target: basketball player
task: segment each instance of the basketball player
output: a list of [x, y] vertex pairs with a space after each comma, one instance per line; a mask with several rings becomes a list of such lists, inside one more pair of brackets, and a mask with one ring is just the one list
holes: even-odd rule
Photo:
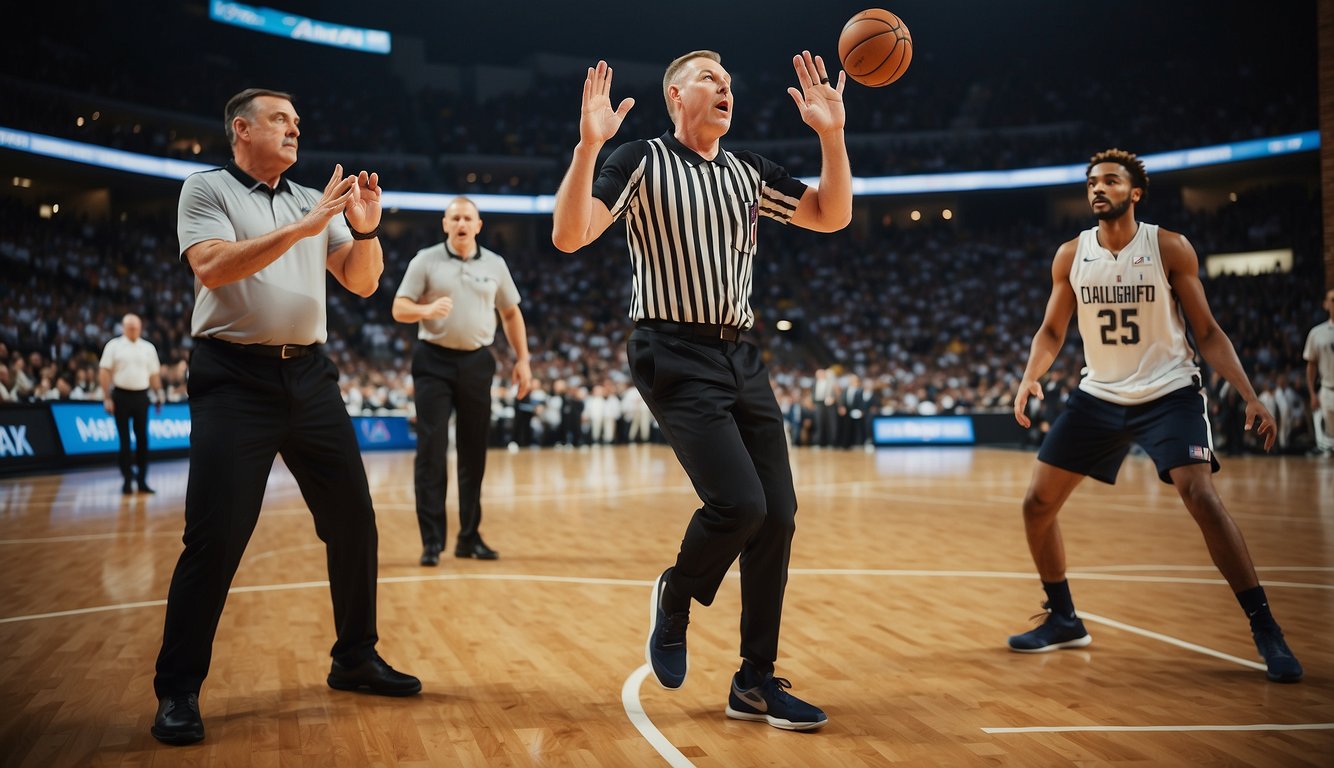
[[709, 605], [732, 562], [741, 557], [741, 668], [733, 677], [726, 715], [795, 731], [819, 728], [828, 720], [821, 710], [787, 693], [789, 681], [773, 676], [796, 505], [783, 421], [759, 348], [741, 336], [754, 322], [749, 298], [759, 216], [829, 233], [847, 225], [851, 215], [851, 176], [844, 138], [843, 75], [831, 86], [823, 60], [806, 52], [792, 59], [801, 88], [788, 88], [804, 122], [818, 135], [823, 155], [819, 187], [809, 187], [772, 162], [750, 152], [728, 152], [719, 143], [730, 127], [735, 105], [731, 77], [714, 51], [695, 51], [675, 59], [666, 70], [662, 90], [675, 129], [655, 139], [628, 142], [611, 153], [594, 181], [598, 150], [616, 133], [634, 100], [626, 99], [613, 111], [609, 95], [612, 73], [604, 61], [589, 69], [584, 83], [579, 143], [555, 201], [553, 243], [570, 253], [598, 238], [615, 220], [624, 217], [634, 275], [630, 315], [637, 324], [626, 345], [635, 384], [703, 501], [688, 526], [675, 563], [658, 577], [653, 592], [646, 654], [659, 684], [672, 689], [682, 686], [687, 670], [685, 634], [692, 600]]
[[1047, 597], [1045, 621], [1035, 629], [1008, 638], [1011, 650], [1032, 653], [1087, 646], [1092, 641], [1075, 612], [1066, 577], [1064, 547], [1056, 517], [1065, 501], [1086, 475], [1111, 485], [1131, 443], [1138, 443], [1153, 459], [1161, 480], [1174, 485], [1204, 536], [1210, 555], [1250, 619], [1253, 637], [1272, 682], [1297, 682], [1304, 673], [1272, 615], [1242, 536], [1216, 492], [1210, 474], [1220, 469], [1212, 448], [1199, 369], [1184, 330], [1188, 319], [1202, 355], [1245, 399], [1245, 429], [1257, 423], [1267, 451], [1275, 441], [1275, 420], [1259, 401], [1230, 342], [1211, 314], [1199, 279], [1197, 254], [1184, 236], [1135, 219], [1135, 206], [1147, 192], [1148, 176], [1135, 154], [1112, 148], [1093, 156], [1086, 171], [1088, 200], [1098, 224], [1058, 248], [1052, 268], [1053, 286], [1042, 325], [1032, 341], [1029, 361], [1013, 403], [1015, 419], [1026, 428], [1031, 424], [1026, 409], [1030, 397], [1043, 398], [1040, 380], [1062, 348], [1071, 315], [1076, 312], [1086, 361], [1083, 378], [1044, 440], [1023, 508], [1026, 537]]
[[1322, 306], [1329, 314], [1329, 320], [1314, 327], [1309, 332], [1304, 346], [1303, 357], [1307, 362], [1306, 375], [1312, 412], [1317, 453], [1324, 456], [1334, 455], [1334, 288], [1327, 291]]

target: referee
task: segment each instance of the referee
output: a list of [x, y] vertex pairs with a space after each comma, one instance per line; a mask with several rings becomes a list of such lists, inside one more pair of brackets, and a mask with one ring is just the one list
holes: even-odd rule
[[257, 522], [273, 461], [280, 452], [311, 511], [318, 536], [325, 542], [336, 635], [327, 683], [331, 688], [397, 696], [420, 692], [420, 680], [393, 670], [376, 653], [377, 532], [368, 483], [354, 431], [338, 389], [338, 369], [320, 350], [327, 337], [325, 271], [353, 294], [371, 296], [383, 270], [383, 255], [377, 236], [381, 213], [377, 174], [344, 175], [338, 164], [322, 192], [290, 181], [283, 174], [296, 162], [299, 119], [288, 93], [250, 88], [231, 98], [225, 108], [225, 124], [234, 159], [223, 168], [192, 174], [183, 183], [178, 212], [179, 251], [196, 276], [192, 331], [196, 344], [188, 369], [192, 429], [183, 550], [172, 577], [154, 685], [160, 703], [151, 733], [164, 744], [190, 744], [205, 738], [197, 697], [209, 669], [213, 640], [233, 576]]
[[819, 136], [823, 156], [819, 188], [808, 187], [762, 156], [722, 149], [719, 142], [730, 126], [735, 103], [730, 77], [714, 51], [696, 51], [674, 59], [665, 72], [662, 89], [675, 129], [655, 139], [630, 142], [613, 151], [593, 180], [599, 149], [616, 133], [634, 101], [627, 98], [613, 111], [609, 95], [612, 72], [603, 61], [588, 71], [583, 89], [580, 140], [555, 202], [553, 243], [570, 253], [598, 238], [615, 220], [624, 217], [633, 271], [630, 317], [637, 323], [626, 346], [631, 375], [703, 502], [688, 525], [675, 563], [655, 581], [647, 656], [660, 685], [679, 688], [687, 672], [685, 636], [692, 599], [709, 606], [731, 563], [741, 557], [741, 670], [733, 677], [726, 715], [795, 730], [818, 729], [828, 720], [821, 710], [787, 693], [788, 681], [773, 676], [796, 504], [782, 417], [759, 349], [742, 336], [755, 320], [749, 301], [758, 216], [824, 232], [846, 227], [851, 215], [851, 177], [844, 139], [843, 76], [831, 87], [823, 60], [806, 52], [792, 59], [801, 88], [788, 88], [804, 122]]
[[[122, 320], [122, 334], [109, 341], [105, 347], [99, 363], [99, 378], [104, 397], [104, 408], [114, 417], [119, 439], [119, 463], [123, 478], [122, 494], [133, 494], [136, 477], [133, 466], [137, 466], [137, 486], [141, 493], [151, 494], [155, 491], [147, 484], [148, 450], [148, 409], [151, 391], [156, 395], [159, 411], [165, 399], [160, 377], [160, 362], [154, 345], [141, 337], [142, 321], [136, 314], [126, 314]], [[133, 465], [131, 457], [131, 421], [135, 443]]]
[[517, 356], [512, 376], [520, 400], [528, 394], [532, 384], [525, 324], [519, 306], [520, 296], [504, 259], [476, 242], [483, 223], [474, 201], [459, 196], [447, 207], [442, 220], [446, 241], [419, 251], [408, 266], [391, 308], [395, 321], [420, 324], [412, 365], [417, 417], [417, 449], [414, 467], [416, 507], [423, 548], [420, 565], [437, 566], [445, 538], [446, 458], [449, 446], [448, 425], [452, 412], [457, 412], [457, 464], [460, 527], [455, 548], [455, 557], [493, 560], [499, 557], [480, 537], [481, 497], [491, 410], [491, 385], [497, 362], [489, 350], [495, 336], [497, 311], [507, 340]]

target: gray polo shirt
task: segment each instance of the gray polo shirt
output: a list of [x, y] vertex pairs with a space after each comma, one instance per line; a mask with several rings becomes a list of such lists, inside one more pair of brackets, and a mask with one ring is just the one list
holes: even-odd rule
[[[327, 341], [325, 276], [327, 255], [352, 240], [343, 218], [335, 216], [321, 234], [303, 239], [265, 268], [246, 278], [215, 289], [206, 288], [196, 276], [191, 334], [196, 337], [209, 337], [240, 344], [313, 344]], [[189, 247], [209, 239], [236, 242], [257, 238], [302, 218], [322, 198], [319, 191], [282, 179], [274, 190], [230, 163], [226, 167], [193, 174], [185, 179], [178, 206], [178, 231], [181, 259]]]
[[453, 307], [448, 317], [441, 319], [424, 319], [419, 322], [418, 338], [445, 348], [468, 351], [493, 344], [497, 321], [496, 309], [505, 310], [518, 305], [521, 299], [504, 259], [494, 252], [480, 246], [475, 257], [465, 260], [448, 250], [444, 242], [418, 252], [410, 262], [396, 296], [422, 304], [447, 296], [453, 298]]

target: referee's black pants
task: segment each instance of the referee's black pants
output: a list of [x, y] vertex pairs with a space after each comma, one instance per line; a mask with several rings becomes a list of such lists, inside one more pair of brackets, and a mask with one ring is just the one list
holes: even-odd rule
[[452, 413], [456, 413], [456, 450], [460, 529], [457, 540], [460, 546], [476, 541], [482, 513], [480, 497], [487, 456], [487, 442], [491, 412], [491, 384], [496, 368], [495, 360], [487, 346], [470, 351], [456, 351], [418, 340], [412, 364], [415, 393], [417, 448], [414, 466], [414, 478], [418, 523], [424, 549], [443, 550], [446, 533], [447, 456], [449, 445], [448, 425]]
[[760, 350], [751, 343], [676, 336], [637, 327], [626, 344], [632, 378], [703, 502], [688, 524], [672, 574], [673, 591], [709, 606], [729, 567], [740, 556], [742, 610], [740, 655], [763, 671], [771, 669], [776, 657], [796, 507], [796, 501], [781, 411], [777, 404]]
[[176, 566], [169, 591], [162, 648], [157, 660], [154, 687], [158, 697], [199, 691], [209, 668], [213, 640], [230, 584], [256, 524], [274, 457], [281, 454], [312, 514], [317, 535], [325, 542], [336, 637], [331, 654], [340, 664], [355, 666], [373, 656], [376, 640], [377, 529], [367, 479], [352, 424], [339, 394], [337, 367], [321, 353], [287, 360], [257, 356], [224, 342], [200, 339], [189, 364], [189, 402], [192, 426], [183, 551]]
[[[125, 482], [128, 483], [135, 479], [132, 467], [137, 465], [137, 478], [140, 484], [145, 483], [148, 463], [148, 421], [149, 399], [147, 390], [126, 390], [114, 388], [111, 394], [114, 410], [113, 415], [119, 438], [119, 465]], [[131, 427], [133, 431], [135, 446], [132, 461], [131, 450]]]

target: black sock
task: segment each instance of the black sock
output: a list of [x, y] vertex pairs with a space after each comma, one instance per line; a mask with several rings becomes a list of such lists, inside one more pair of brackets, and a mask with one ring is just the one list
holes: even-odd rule
[[1041, 582], [1048, 598], [1048, 608], [1054, 613], [1071, 619], [1076, 615], [1067, 579], [1056, 582]]
[[741, 685], [744, 690], [756, 687], [773, 675], [773, 664], [758, 664], [747, 659], [743, 659], [740, 671]]
[[1252, 629], [1265, 629], [1278, 626], [1270, 611], [1264, 589], [1261, 585], [1252, 588], [1235, 593], [1237, 599], [1250, 621]]

